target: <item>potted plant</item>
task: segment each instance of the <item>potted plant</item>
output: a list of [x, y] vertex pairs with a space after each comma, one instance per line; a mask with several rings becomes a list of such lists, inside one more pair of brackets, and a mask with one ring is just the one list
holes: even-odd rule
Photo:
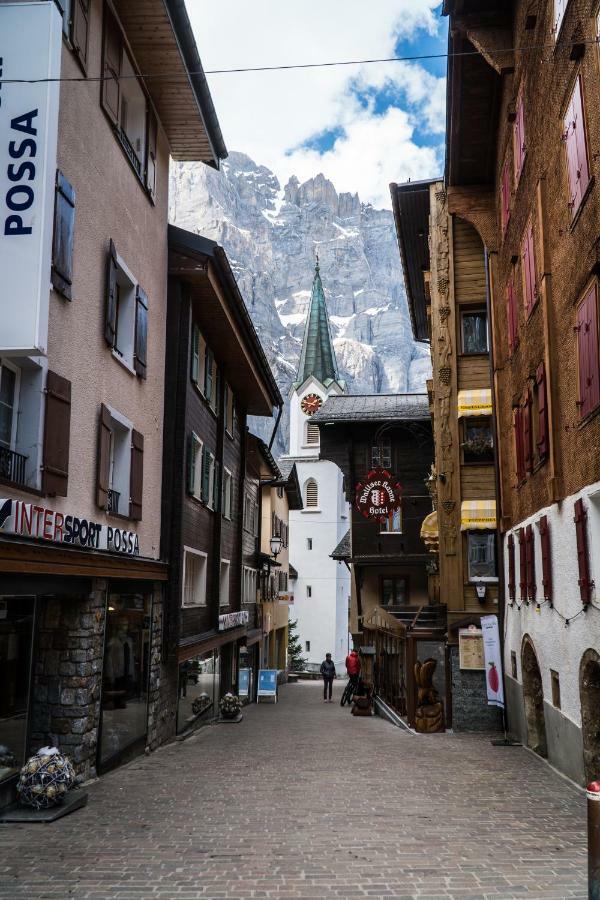
[[239, 697], [228, 691], [223, 697], [220, 702], [220, 711], [222, 719], [231, 720], [237, 719], [241, 713], [241, 701]]

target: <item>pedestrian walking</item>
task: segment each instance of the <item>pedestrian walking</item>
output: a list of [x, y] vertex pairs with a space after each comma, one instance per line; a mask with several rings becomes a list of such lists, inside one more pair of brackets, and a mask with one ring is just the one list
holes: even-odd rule
[[324, 684], [324, 702], [332, 702], [332, 687], [333, 681], [336, 676], [336, 672], [335, 665], [331, 657], [331, 653], [327, 653], [325, 660], [321, 663], [320, 672], [323, 678]]

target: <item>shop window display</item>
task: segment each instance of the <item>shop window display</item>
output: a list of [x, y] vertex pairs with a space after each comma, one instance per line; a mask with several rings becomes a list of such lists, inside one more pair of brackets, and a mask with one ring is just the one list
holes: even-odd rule
[[177, 724], [177, 733], [186, 731], [205, 721], [210, 721], [218, 715], [219, 692], [220, 682], [220, 661], [218, 652], [213, 650], [183, 662], [179, 666], [179, 674]]
[[106, 631], [103, 674], [100, 764], [104, 769], [119, 759], [125, 751], [143, 740], [147, 732], [147, 710], [151, 631], [151, 593], [114, 593], [110, 592], [109, 597]]
[[26, 743], [34, 611], [34, 597], [2, 597], [0, 601], [0, 780], [15, 774], [25, 761]]

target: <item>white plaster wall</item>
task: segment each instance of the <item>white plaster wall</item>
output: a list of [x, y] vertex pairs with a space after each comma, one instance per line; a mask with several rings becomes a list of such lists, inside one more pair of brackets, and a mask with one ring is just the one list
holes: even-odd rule
[[[546, 603], [524, 605], [519, 609], [508, 605], [508, 531], [504, 538], [505, 594], [507, 598], [505, 634], [505, 665], [507, 673], [511, 674], [511, 650], [517, 655], [517, 679], [522, 684], [521, 650], [524, 634], [529, 635], [535, 648], [542, 677], [544, 698], [548, 703], [552, 702], [550, 668], [559, 673], [562, 714], [581, 728], [581, 717], [579, 686], [579, 667], [583, 653], [590, 647], [600, 652], [600, 481], [558, 503], [540, 510], [533, 516], [523, 521], [512, 531], [515, 543], [515, 574], [517, 602], [520, 606], [518, 530], [530, 524], [534, 525], [535, 565], [537, 586], [536, 599], [543, 602], [541, 544], [537, 524], [543, 515], [547, 515], [550, 531], [554, 610]], [[581, 496], [588, 513], [588, 542], [591, 576], [596, 584], [592, 593], [592, 603], [586, 612], [579, 614], [582, 608], [579, 591], [576, 536], [574, 520], [574, 504]], [[572, 621], [567, 627], [556, 611]]]
[[315, 377], [310, 377], [300, 386], [299, 390], [292, 391], [290, 398], [290, 455], [296, 457], [313, 457], [318, 455], [318, 445], [305, 445], [305, 427], [310, 418], [302, 411], [300, 403], [302, 398], [308, 394], [314, 393], [321, 397], [324, 403], [328, 396], [338, 395], [342, 392], [338, 385], [333, 385], [327, 390]]
[[[330, 555], [348, 529], [348, 509], [342, 494], [342, 474], [334, 463], [324, 460], [312, 460], [297, 463], [298, 476], [303, 492], [307, 479], [316, 478], [319, 494], [319, 508], [290, 512], [290, 561], [300, 575], [293, 585], [294, 603], [290, 610], [290, 618], [298, 621], [298, 633], [304, 650], [306, 640], [310, 641], [311, 651], [304, 654], [309, 664], [316, 665], [322, 662], [327, 652], [331, 652], [340, 674], [345, 674], [344, 664], [348, 643], [348, 596], [350, 592], [350, 574], [343, 564], [331, 559]], [[307, 538], [312, 538], [313, 550], [307, 550]], [[307, 584], [312, 587], [312, 597], [306, 597]], [[341, 508], [344, 512], [345, 519], [338, 514]]]

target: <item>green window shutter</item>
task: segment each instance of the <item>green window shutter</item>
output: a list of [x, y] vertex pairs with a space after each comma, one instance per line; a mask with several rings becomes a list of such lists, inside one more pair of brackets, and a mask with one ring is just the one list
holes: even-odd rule
[[195, 468], [196, 456], [198, 447], [194, 439], [193, 433], [189, 433], [187, 441], [187, 474], [186, 472], [187, 489], [189, 494], [193, 494], [195, 487]]
[[212, 352], [207, 345], [205, 356], [205, 375], [204, 384], [205, 382], [204, 393], [206, 398], [209, 402], [212, 402], [213, 390], [213, 366], [214, 358]]
[[202, 471], [202, 487], [201, 492], [202, 500], [207, 503], [209, 502], [210, 479], [211, 455], [209, 451], [205, 448], [203, 448]]
[[197, 386], [199, 378], [199, 356], [200, 334], [198, 327], [194, 324], [192, 327], [192, 338], [191, 361], [191, 379]]
[[220, 504], [220, 465], [218, 461], [214, 461], [213, 493], [213, 508], [215, 512], [219, 512], [221, 507]]

